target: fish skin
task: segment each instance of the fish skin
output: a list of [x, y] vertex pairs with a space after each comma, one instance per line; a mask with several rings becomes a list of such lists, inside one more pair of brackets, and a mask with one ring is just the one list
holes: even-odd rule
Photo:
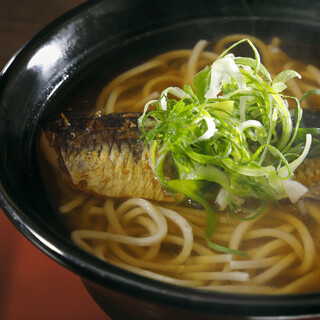
[[65, 117], [49, 123], [44, 127], [43, 134], [41, 138], [42, 142], [40, 147], [45, 155], [52, 154], [53, 147], [57, 156], [55, 160], [47, 159], [58, 168], [64, 181], [69, 185], [90, 194], [107, 197], [117, 197], [124, 198], [141, 197], [156, 201], [175, 202], [175, 198], [166, 192], [159, 181], [155, 177], [149, 163], [149, 150], [140, 139], [141, 131], [138, 127], [138, 119], [142, 113], [121, 113], [98, 116], [83, 118], [74, 118], [66, 119]]
[[316, 156], [318, 157], [306, 158], [304, 161], [296, 170], [294, 173], [293, 179], [303, 184], [308, 188], [308, 192], [304, 196], [304, 197], [317, 199], [320, 200], [320, 156]]
[[[156, 201], [173, 202], [177, 200], [166, 192], [160, 183], [155, 177], [149, 165], [149, 151], [140, 139], [141, 131], [138, 127], [138, 119], [142, 113], [115, 113], [110, 115], [66, 119], [62, 117], [45, 125], [41, 140], [40, 148], [48, 161], [60, 171], [62, 179], [70, 186], [90, 194], [107, 197], [116, 197], [125, 198], [140, 197]], [[320, 199], [320, 156], [306, 159], [297, 169], [294, 174], [293, 179], [308, 187], [309, 191], [305, 196]]]
[[[304, 185], [308, 188], [308, 192], [304, 196], [304, 197], [317, 199], [320, 200], [320, 159], [319, 150], [317, 146], [313, 144], [309, 153], [307, 157], [299, 167], [295, 171], [293, 177], [294, 180], [299, 182]], [[303, 109], [303, 116], [299, 127], [308, 128], [318, 128], [320, 121], [320, 112], [309, 109]], [[320, 137], [318, 136], [315, 138], [320, 139]], [[317, 147], [314, 150], [313, 147]]]

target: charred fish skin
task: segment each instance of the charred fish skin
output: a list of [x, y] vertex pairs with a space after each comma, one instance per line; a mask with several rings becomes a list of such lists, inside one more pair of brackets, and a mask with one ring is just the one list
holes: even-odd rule
[[62, 118], [50, 123], [44, 127], [44, 134], [47, 145], [42, 144], [43, 153], [48, 155], [48, 148], [54, 148], [57, 155], [57, 166], [65, 182], [71, 186], [90, 194], [101, 196], [126, 198], [141, 197], [157, 201], [165, 201], [170, 202], [175, 201], [174, 197], [166, 193], [159, 181], [155, 177], [149, 163], [149, 150], [140, 139], [141, 131], [138, 126], [138, 119], [142, 113], [121, 113], [83, 118]]
[[[294, 172], [293, 179], [303, 184], [308, 188], [308, 192], [303, 196], [309, 198], [314, 198], [320, 200], [320, 151], [319, 144], [313, 142], [311, 149], [308, 154], [307, 158], [303, 162]], [[303, 109], [303, 116], [300, 125], [301, 128], [319, 128], [320, 120], [320, 112], [307, 109]], [[319, 136], [314, 136], [318, 139], [320, 138]]]
[[[66, 118], [62, 117], [55, 121], [50, 122], [44, 126], [40, 144], [40, 148], [49, 162], [58, 169], [64, 181], [69, 185], [90, 194], [107, 197], [113, 197], [126, 198], [139, 197], [157, 201], [173, 202], [177, 200], [166, 192], [156, 178], [149, 164], [149, 151], [140, 138], [142, 132], [138, 126], [138, 120], [142, 113], [115, 113], [102, 116]], [[320, 156], [311, 158], [305, 159], [304, 163], [299, 166], [295, 172], [293, 179], [300, 182], [310, 189], [306, 196], [319, 198], [320, 188]], [[317, 115], [318, 123], [320, 118]]]
[[293, 179], [303, 184], [308, 188], [308, 192], [304, 196], [308, 198], [312, 198], [320, 200], [320, 156], [316, 156], [318, 157], [306, 158], [304, 161], [295, 171]]

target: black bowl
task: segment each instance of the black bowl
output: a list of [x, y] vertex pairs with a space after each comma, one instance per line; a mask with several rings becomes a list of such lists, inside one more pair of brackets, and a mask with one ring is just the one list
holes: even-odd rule
[[121, 72], [157, 54], [171, 49], [191, 47], [200, 39], [215, 40], [225, 35], [235, 33], [248, 33], [269, 41], [274, 35], [282, 38], [284, 47], [294, 56], [316, 64], [320, 51], [320, 24], [319, 19], [320, 1], [250, 1], [212, 0], [182, 1], [111, 0], [107, 1], [90, 1], [61, 17], [44, 29], [22, 48], [0, 74], [0, 200], [2, 208], [18, 229], [43, 252], [81, 277], [90, 293], [101, 307], [114, 319], [217, 319], [222, 318], [285, 317], [293, 318], [320, 314], [320, 293], [274, 296], [262, 296], [215, 293], [174, 286], [142, 277], [101, 261], [83, 251], [73, 244], [67, 230], [60, 220], [45, 191], [35, 156], [35, 138], [38, 126], [42, 119], [57, 109], [70, 93], [89, 86], [98, 87], [102, 80], [107, 81]]

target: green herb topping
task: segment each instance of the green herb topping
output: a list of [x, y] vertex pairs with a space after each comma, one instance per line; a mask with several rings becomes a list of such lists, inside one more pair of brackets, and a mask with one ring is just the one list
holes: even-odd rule
[[[292, 179], [293, 173], [306, 157], [311, 147], [312, 137], [309, 130], [299, 130], [302, 113], [300, 102], [296, 97], [287, 96], [282, 93], [286, 88], [285, 82], [294, 77], [300, 78], [299, 74], [292, 70], [283, 71], [272, 80], [268, 71], [260, 61], [259, 53], [251, 41], [245, 38], [224, 51], [215, 62], [198, 73], [194, 79], [193, 88], [187, 85], [183, 88], [170, 87], [163, 91], [159, 100], [152, 100], [146, 104], [143, 115], [139, 120], [145, 143], [150, 146], [150, 162], [155, 175], [167, 190], [176, 191], [203, 205], [207, 213], [207, 225], [206, 236], [209, 246], [218, 251], [244, 254], [224, 247], [210, 241], [210, 237], [215, 227], [215, 217], [212, 204], [215, 203], [220, 210], [228, 208], [235, 215], [240, 211], [247, 213], [246, 219], [251, 219], [261, 212], [266, 202], [271, 201], [275, 202], [288, 197], [293, 203], [298, 201], [308, 190], [305, 186]], [[247, 42], [253, 50], [254, 58], [236, 57], [229, 51], [242, 42]], [[296, 105], [294, 116], [289, 112], [288, 99], [293, 99]], [[168, 161], [173, 164], [174, 172], [168, 175], [166, 169]], [[248, 206], [248, 199], [253, 199], [257, 206], [253, 209]], [[218, 192], [211, 192], [213, 186], [219, 186]], [[147, 111], [151, 105], [155, 106], [155, 110]]]

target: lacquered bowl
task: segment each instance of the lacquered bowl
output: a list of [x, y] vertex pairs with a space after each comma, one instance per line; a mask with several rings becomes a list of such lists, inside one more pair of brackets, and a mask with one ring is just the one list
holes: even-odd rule
[[3, 210], [18, 229], [36, 246], [53, 259], [80, 276], [92, 297], [113, 320], [130, 319], [210, 319], [267, 318], [271, 317], [292, 318], [314, 317], [320, 314], [320, 292], [305, 294], [273, 296], [259, 296], [208, 292], [166, 284], [139, 276], [104, 262], [86, 253], [73, 244], [68, 231], [61, 221], [44, 188], [35, 153], [35, 138], [38, 126], [42, 119], [58, 108], [61, 102], [71, 92], [100, 81], [108, 81], [114, 76], [158, 54], [171, 49], [190, 48], [200, 39], [216, 40], [225, 35], [235, 33], [246, 33], [269, 40], [274, 36], [282, 38], [284, 46], [292, 55], [316, 64], [320, 53], [320, 3], [316, 1], [222, 1], [214, 0], [180, 1], [112, 0], [106, 1], [90, 1], [54, 21], [25, 45], [2, 71], [0, 79], [0, 202]]

